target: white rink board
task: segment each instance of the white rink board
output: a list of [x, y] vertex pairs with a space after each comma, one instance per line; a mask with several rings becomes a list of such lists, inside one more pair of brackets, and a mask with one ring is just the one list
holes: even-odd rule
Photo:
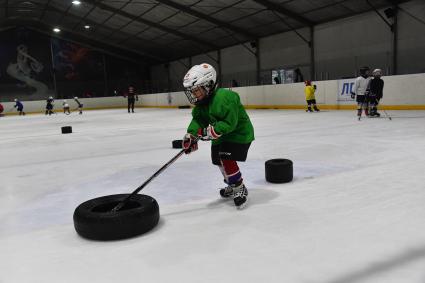
[[[295, 83], [293, 84], [270, 85], [234, 88], [234, 91], [238, 92], [244, 105], [251, 106], [268, 107], [279, 106], [285, 108], [285, 106], [302, 106], [306, 105], [304, 91], [304, 83]], [[406, 75], [383, 77], [385, 83], [384, 92], [384, 96], [381, 101], [381, 105], [399, 107], [408, 106], [425, 108], [425, 93], [422, 88], [425, 84], [425, 74], [413, 74], [411, 75]], [[173, 107], [189, 105], [187, 98], [183, 92], [172, 92], [170, 93], [161, 93], [140, 95], [135, 107]], [[324, 81], [313, 82], [317, 85], [316, 100], [318, 104], [328, 106], [333, 109], [339, 105], [355, 105], [354, 101], [341, 101], [338, 97], [341, 88], [336, 80]], [[127, 99], [123, 97], [106, 97], [100, 98], [80, 99], [85, 108], [95, 109], [127, 107]], [[45, 108], [46, 101], [32, 101], [28, 102], [24, 102], [25, 111], [42, 113]], [[4, 103], [5, 113], [13, 113], [17, 111], [13, 107], [14, 103]], [[61, 112], [62, 100], [57, 100], [55, 110]], [[78, 106], [72, 99], [67, 99], [72, 109]], [[347, 80], [341, 80], [342, 83]]]

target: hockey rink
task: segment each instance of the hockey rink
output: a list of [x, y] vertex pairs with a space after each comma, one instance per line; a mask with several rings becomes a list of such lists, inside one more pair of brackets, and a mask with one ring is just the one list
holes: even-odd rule
[[[78, 236], [73, 227], [73, 211], [80, 203], [99, 196], [132, 192], [179, 151], [171, 148], [172, 140], [181, 139], [191, 118], [190, 110], [138, 108], [135, 114], [128, 114], [126, 109], [94, 111], [77, 114], [10, 116], [0, 118], [0, 283], [57, 282], [187, 282], [384, 283], [425, 283], [425, 111], [387, 111], [392, 118], [367, 118], [357, 121], [355, 111], [325, 111], [318, 113], [307, 113], [302, 110], [248, 110], [257, 136], [250, 149], [247, 162], [239, 164], [249, 192], [249, 202], [244, 210], [236, 211], [232, 200], [221, 200], [217, 190], [224, 185], [219, 170], [211, 164], [209, 142], [201, 142], [197, 152], [183, 156], [140, 192], [154, 197], [159, 202], [161, 218], [157, 227], [144, 235], [126, 240], [107, 242], [90, 241]], [[270, 184], [265, 181], [264, 162], [274, 158], [288, 158], [294, 162], [294, 181], [286, 184]], [[61, 135], [61, 126], [72, 126], [74, 133]]]

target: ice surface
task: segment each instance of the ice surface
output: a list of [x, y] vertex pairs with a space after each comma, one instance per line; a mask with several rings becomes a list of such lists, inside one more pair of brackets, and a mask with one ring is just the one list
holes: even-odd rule
[[[237, 211], [231, 201], [220, 200], [217, 188], [223, 185], [221, 173], [210, 163], [209, 143], [201, 143], [199, 151], [179, 159], [141, 192], [152, 196], [160, 203], [161, 221], [154, 230], [142, 236], [123, 241], [105, 242], [89, 241], [79, 237], [74, 230], [72, 216], [74, 209], [82, 202], [98, 196], [131, 192], [179, 151], [171, 148], [172, 140], [181, 138], [190, 119], [190, 110], [164, 109], [137, 109], [137, 113], [129, 114], [124, 110], [92, 111], [68, 116], [60, 114], [49, 117], [42, 115], [0, 117], [0, 282], [251, 282], [330, 283], [425, 282], [425, 111], [388, 111], [394, 120], [382, 118], [357, 121], [354, 111], [332, 111], [317, 113], [307, 113], [297, 110], [249, 110], [257, 138], [251, 146], [247, 162], [239, 164], [251, 197], [245, 210]], [[273, 158], [288, 158], [294, 161], [294, 182], [286, 184], [268, 184], [264, 177], [264, 161]], [[61, 135], [60, 126], [73, 126], [73, 134]]]

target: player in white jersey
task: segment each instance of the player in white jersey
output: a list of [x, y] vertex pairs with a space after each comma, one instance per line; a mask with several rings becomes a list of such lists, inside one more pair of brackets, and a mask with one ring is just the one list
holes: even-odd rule
[[63, 108], [64, 114], [68, 115], [72, 112], [70, 112], [70, 107], [66, 100], [63, 100]]
[[360, 121], [360, 119], [362, 111], [362, 109], [364, 109], [365, 115], [368, 116], [368, 97], [367, 99], [368, 93], [368, 87], [370, 79], [369, 75], [370, 71], [369, 67], [361, 67], [359, 71], [360, 71], [360, 76], [356, 78], [354, 86], [353, 91], [351, 94], [352, 99], [356, 98], [357, 106], [357, 115]]

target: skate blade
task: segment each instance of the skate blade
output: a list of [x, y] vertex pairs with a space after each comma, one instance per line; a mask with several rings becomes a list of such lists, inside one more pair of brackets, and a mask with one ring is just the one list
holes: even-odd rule
[[247, 197], [245, 202], [239, 206], [235, 207], [238, 209], [236, 210], [241, 210], [245, 208], [248, 202], [248, 197]]

